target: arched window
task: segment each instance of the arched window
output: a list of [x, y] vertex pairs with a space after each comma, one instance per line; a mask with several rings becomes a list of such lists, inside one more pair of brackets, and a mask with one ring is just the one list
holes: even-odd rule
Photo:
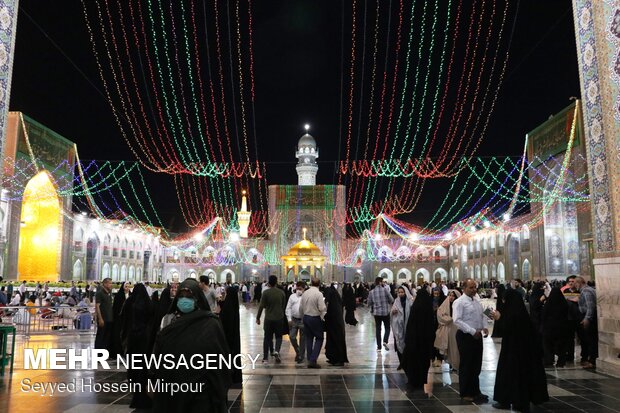
[[119, 257], [120, 241], [119, 237], [117, 235], [114, 240], [112, 252], [112, 256], [115, 257]]
[[462, 245], [460, 248], [461, 254], [461, 258], [460, 258], [462, 262], [466, 262], [468, 258], [466, 249], [465, 245]]
[[106, 256], [110, 256], [111, 242], [111, 238], [109, 234], [106, 234], [104, 238], [103, 251], [103, 255]]
[[522, 237], [524, 240], [527, 239], [529, 240], [530, 238], [530, 233], [529, 228], [527, 225], [523, 225], [522, 228]]
[[78, 260], [74, 263], [73, 270], [73, 280], [81, 280], [82, 276], [82, 264], [80, 260]]
[[525, 252], [530, 251], [530, 233], [529, 228], [527, 225], [523, 225], [522, 230], [522, 238], [521, 251]]
[[500, 262], [497, 267], [497, 271], [498, 281], [505, 281], [505, 271], [504, 264], [501, 262]]
[[121, 249], [121, 258], [127, 258], [128, 243], [126, 237], [123, 241]]
[[110, 267], [109, 263], [104, 263], [102, 270], [102, 275], [101, 279], [110, 277]]
[[529, 280], [530, 278], [530, 264], [528, 259], [526, 259], [523, 261], [522, 268], [522, 276], [524, 280]]
[[77, 252], [82, 252], [84, 239], [84, 231], [80, 228], [78, 228], [74, 236], [74, 251]]
[[115, 282], [119, 281], [119, 268], [118, 264], [114, 264], [112, 268], [112, 280]]

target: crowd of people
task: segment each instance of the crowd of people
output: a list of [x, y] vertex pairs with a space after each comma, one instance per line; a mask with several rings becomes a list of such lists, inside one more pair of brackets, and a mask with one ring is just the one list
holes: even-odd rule
[[[458, 283], [425, 283], [419, 287], [408, 281], [396, 286], [377, 277], [373, 286], [362, 283], [321, 285], [318, 279], [313, 279], [309, 288], [302, 282], [278, 285], [277, 277], [272, 276], [267, 283], [253, 288], [262, 292], [257, 317], [258, 325], [264, 311], [264, 363], [269, 363], [269, 355], [279, 364], [282, 335], [289, 333], [297, 364], [307, 359], [307, 368], [321, 368], [317, 362], [325, 336], [325, 353], [328, 364], [341, 367], [348, 362], [344, 324], [357, 325], [355, 311], [360, 306], [368, 306], [374, 318], [377, 352], [390, 351], [389, 340], [391, 333], [399, 362], [398, 369], [405, 372], [411, 389], [427, 389], [430, 367], [446, 367], [458, 373], [462, 400], [480, 403], [488, 402], [488, 397], [480, 392], [479, 377], [481, 370], [484, 338], [489, 335], [489, 326], [493, 323], [493, 337], [502, 341], [493, 396], [495, 408], [529, 411], [530, 404], [540, 404], [548, 400], [545, 367], [561, 368], [574, 359], [576, 337], [581, 345], [581, 367], [589, 369], [595, 367], [597, 355], [596, 292], [582, 277], [570, 276], [563, 282], [529, 281], [514, 280], [508, 283], [491, 281], [480, 284], [471, 279]], [[496, 304], [484, 309], [481, 297], [496, 300]]]
[[[161, 291], [144, 284], [123, 283], [113, 295], [112, 280], [107, 278], [95, 286], [82, 289], [73, 285], [69, 292], [52, 293], [46, 285], [40, 285], [29, 296], [24, 282], [16, 289], [11, 284], [0, 289], [0, 305], [26, 305], [37, 300], [52, 305], [83, 305], [94, 299], [97, 328], [95, 347], [108, 349], [112, 359], [117, 354], [239, 354], [241, 350], [239, 304], [257, 305], [256, 324], [264, 326], [263, 364], [282, 363], [281, 350], [283, 335], [289, 335], [297, 364], [313, 369], [321, 368], [318, 360], [324, 344], [327, 362], [333, 366], [343, 366], [348, 362], [345, 325], [357, 326], [356, 309], [366, 306], [374, 318], [377, 352], [390, 351], [390, 334], [399, 361], [398, 370], [403, 370], [412, 389], [426, 389], [432, 367], [447, 367], [459, 375], [460, 396], [466, 401], [487, 402], [489, 397], [481, 393], [479, 384], [484, 338], [490, 334], [488, 328], [493, 320], [493, 336], [502, 342], [497, 368], [494, 396], [496, 407], [528, 411], [530, 403], [539, 404], [548, 399], [544, 367], [561, 368], [574, 360], [576, 337], [581, 345], [581, 366], [592, 369], [596, 365], [598, 341], [595, 288], [581, 277], [571, 276], [564, 282], [527, 281], [514, 280], [508, 283], [490, 281], [480, 284], [470, 279], [460, 283], [387, 283], [378, 276], [372, 285], [360, 282], [323, 284], [316, 277], [309, 282], [282, 283], [273, 275], [265, 282], [227, 283], [213, 286], [207, 276], [170, 283]], [[148, 395], [144, 391], [133, 395], [131, 408], [153, 408], [157, 411], [189, 410], [196, 405], [210, 405], [213, 411], [226, 411], [226, 390], [234, 383], [242, 383], [241, 371], [233, 367], [229, 370], [199, 371], [178, 369], [157, 371], [129, 370], [126, 375], [134, 382], [144, 383], [151, 377], [173, 382], [201, 382], [208, 386], [209, 393], [160, 394]], [[489, 308], [483, 308], [481, 296], [497, 301]]]

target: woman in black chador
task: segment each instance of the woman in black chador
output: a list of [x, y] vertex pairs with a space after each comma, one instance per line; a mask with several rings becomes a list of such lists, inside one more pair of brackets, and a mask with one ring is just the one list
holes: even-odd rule
[[[129, 298], [125, 301], [119, 322], [120, 325], [122, 320], [121, 336], [124, 349], [126, 354], [150, 354], [152, 347], [152, 342], [151, 342], [154, 317], [154, 308], [145, 286], [141, 283], [137, 283]], [[152, 407], [152, 402], [147, 393], [147, 370], [143, 369], [127, 369], [127, 378], [134, 383], [140, 383], [142, 391], [133, 394], [130, 407], [138, 409], [148, 409]]]
[[356, 307], [355, 294], [353, 289], [350, 283], [345, 283], [342, 292], [342, 299], [344, 307], [346, 311], [345, 320], [346, 324], [357, 326], [358, 322], [355, 317], [355, 311]]
[[411, 313], [408, 319], [405, 336], [404, 370], [408, 378], [408, 386], [413, 389], [422, 388], [427, 382], [427, 376], [431, 361], [434, 357], [435, 353], [434, 343], [435, 333], [433, 301], [427, 289], [422, 287], [418, 292], [411, 308]]
[[558, 358], [556, 367], [565, 367], [568, 343], [572, 331], [568, 319], [568, 304], [564, 296], [559, 287], [554, 287], [544, 305], [542, 315], [542, 330], [545, 365], [551, 367], [553, 366], [557, 354]]
[[168, 312], [170, 308], [173, 299], [171, 296], [171, 289], [168, 285], [162, 292], [157, 302], [153, 301], [154, 309], [154, 315], [153, 326], [151, 334], [151, 342], [154, 344], [157, 333], [159, 332], [162, 319]]
[[257, 282], [254, 292], [254, 301], [257, 301], [255, 302], [260, 303], [262, 296], [262, 284], [261, 282]]
[[[240, 324], [239, 305], [238, 292], [239, 288], [236, 286], [229, 286], [226, 291], [225, 299], [223, 302], [219, 316], [230, 351], [232, 355], [240, 354], [241, 350], [240, 337]], [[242, 371], [234, 366], [232, 369], [232, 384], [238, 384], [242, 383]]]
[[495, 319], [503, 319], [505, 327], [497, 369], [494, 391], [495, 408], [509, 409], [511, 404], [516, 411], [529, 412], [530, 403], [541, 404], [549, 399], [547, 388], [546, 375], [543, 364], [543, 351], [534, 325], [529, 317], [521, 295], [515, 290], [506, 290], [504, 302], [503, 312], [495, 311], [493, 315]]
[[[503, 311], [503, 307], [504, 303], [503, 302], [506, 289], [505, 284], [499, 284], [496, 288], [496, 310], [501, 313]], [[500, 338], [503, 336], [504, 324], [504, 320], [498, 320], [494, 322], [492, 336], [494, 338]]]
[[345, 336], [345, 327], [343, 317], [343, 307], [342, 300], [336, 288], [333, 285], [325, 290], [325, 298], [327, 306], [327, 312], [325, 318], [326, 342], [325, 351], [327, 362], [335, 366], [342, 366], [349, 361], [347, 356], [347, 352]]
[[[170, 309], [171, 322], [158, 333], [153, 352], [154, 356], [172, 355], [175, 363], [181, 360], [181, 354], [188, 361], [195, 355], [214, 355], [218, 361], [222, 357], [227, 361], [231, 356], [220, 321], [216, 315], [207, 310], [208, 304], [205, 297], [196, 280], [189, 278], [179, 285]], [[222, 363], [221, 368], [215, 369], [185, 367], [181, 365], [173, 369], [167, 369], [162, 365], [160, 369], [154, 371], [154, 379], [162, 382], [202, 386], [202, 391], [177, 392], [172, 395], [168, 392], [155, 392], [153, 404], [155, 413], [184, 412], [206, 412], [223, 413], [227, 412], [227, 393], [231, 383], [231, 371]], [[204, 357], [203, 362], [209, 362]]]
[[121, 334], [122, 322], [120, 322], [120, 316], [124, 305], [128, 295], [128, 293], [125, 288], [125, 282], [122, 282], [119, 289], [114, 297], [113, 304], [113, 313], [114, 321], [112, 325], [112, 354], [109, 356], [114, 357], [118, 354], [123, 354], [123, 348], [121, 342]]

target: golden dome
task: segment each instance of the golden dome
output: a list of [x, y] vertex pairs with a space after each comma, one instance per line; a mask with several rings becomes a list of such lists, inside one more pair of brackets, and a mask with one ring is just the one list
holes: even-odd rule
[[296, 244], [288, 251], [287, 256], [291, 257], [294, 256], [305, 256], [303, 257], [310, 256], [321, 257], [323, 256], [321, 251], [316, 245], [311, 242], [307, 240], [302, 240]]

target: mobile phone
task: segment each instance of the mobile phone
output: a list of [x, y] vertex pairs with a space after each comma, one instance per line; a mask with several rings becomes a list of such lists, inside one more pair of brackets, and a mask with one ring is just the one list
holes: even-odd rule
[[493, 319], [492, 312], [494, 311], [490, 308], [486, 308], [483, 312], [488, 318]]

